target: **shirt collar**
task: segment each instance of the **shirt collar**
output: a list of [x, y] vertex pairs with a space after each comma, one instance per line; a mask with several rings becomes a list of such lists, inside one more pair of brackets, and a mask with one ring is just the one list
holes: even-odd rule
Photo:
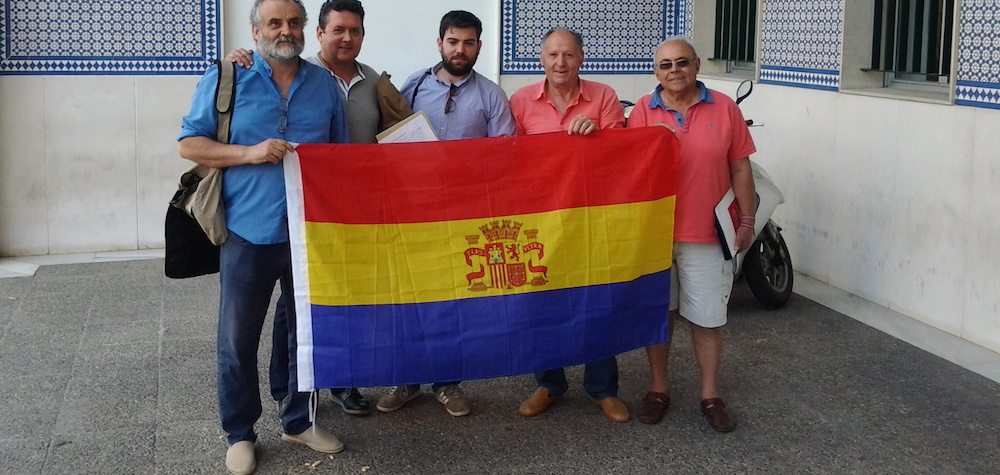
[[[674, 110], [664, 104], [659, 93], [663, 90], [663, 85], [657, 85], [652, 94], [648, 107], [652, 109], [658, 107], [668, 110]], [[703, 82], [697, 81], [696, 83], [699, 89], [699, 96], [695, 103], [701, 102], [712, 103], [714, 102], [708, 89]]]
[[[530, 96], [536, 100], [542, 100], [545, 96], [547, 89], [548, 80], [547, 79], [526, 87], [529, 87]], [[583, 100], [585, 103], [590, 101], [589, 91], [585, 86], [585, 81], [581, 79], [578, 79], [579, 85], [579, 91], [578, 98]]]

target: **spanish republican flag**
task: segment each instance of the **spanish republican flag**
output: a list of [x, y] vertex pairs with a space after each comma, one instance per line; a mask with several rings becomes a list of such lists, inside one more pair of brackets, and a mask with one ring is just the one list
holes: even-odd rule
[[675, 195], [676, 138], [661, 126], [637, 129], [603, 130], [588, 136], [554, 134], [401, 144], [304, 144], [284, 160], [296, 296], [299, 391], [328, 387], [365, 387], [473, 379], [519, 374], [595, 361], [666, 339]]

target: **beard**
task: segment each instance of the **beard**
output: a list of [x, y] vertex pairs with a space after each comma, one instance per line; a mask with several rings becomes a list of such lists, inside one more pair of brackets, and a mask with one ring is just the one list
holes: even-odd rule
[[273, 41], [271, 41], [261, 35], [257, 42], [257, 46], [260, 53], [263, 57], [268, 59], [285, 62], [297, 59], [304, 49], [304, 42], [290, 36], [280, 36]]
[[467, 63], [461, 64], [452, 63], [452, 58], [448, 58], [442, 53], [443, 68], [451, 75], [459, 77], [463, 77], [471, 72], [475, 64], [477, 57], [472, 57], [462, 56], [457, 59], [465, 59]]

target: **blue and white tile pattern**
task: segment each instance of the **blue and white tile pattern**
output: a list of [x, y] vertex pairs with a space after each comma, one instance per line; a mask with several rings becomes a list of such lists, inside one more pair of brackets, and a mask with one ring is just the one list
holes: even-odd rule
[[761, 81], [772, 83], [828, 90], [838, 90], [840, 85], [841, 53], [843, 42], [843, 5], [841, 1], [819, 0], [769, 0], [763, 3], [761, 40], [762, 44], [761, 59]]
[[1000, 109], [1000, 0], [963, 1], [961, 12], [961, 31], [959, 37], [959, 54], [956, 87], [956, 104]]
[[598, 2], [592, 1], [552, 0], [502, 0], [502, 31], [503, 37], [502, 72], [506, 74], [537, 74], [542, 72], [539, 57], [541, 36], [552, 28], [568, 28], [578, 32], [584, 37], [586, 60], [580, 71], [586, 73], [615, 74], [648, 74], [652, 67], [652, 54], [655, 47], [668, 36], [690, 32], [690, 3], [683, 0], [613, 0]]
[[3, 49], [0, 53], [0, 74], [10, 75], [135, 74], [201, 74], [218, 55], [220, 31], [219, 0], [47, 0], [0, 0], [0, 37]]

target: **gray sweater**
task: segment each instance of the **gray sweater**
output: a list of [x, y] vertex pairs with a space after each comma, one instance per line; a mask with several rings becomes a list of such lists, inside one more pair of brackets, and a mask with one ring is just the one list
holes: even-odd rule
[[[337, 89], [344, 104], [351, 143], [373, 143], [377, 142], [375, 135], [380, 132], [379, 128], [381, 116], [376, 87], [380, 75], [371, 68], [363, 63], [357, 62], [365, 78], [352, 86], [349, 95], [345, 97], [344, 91], [338, 85]], [[306, 59], [310, 62], [328, 70], [317, 56]]]

